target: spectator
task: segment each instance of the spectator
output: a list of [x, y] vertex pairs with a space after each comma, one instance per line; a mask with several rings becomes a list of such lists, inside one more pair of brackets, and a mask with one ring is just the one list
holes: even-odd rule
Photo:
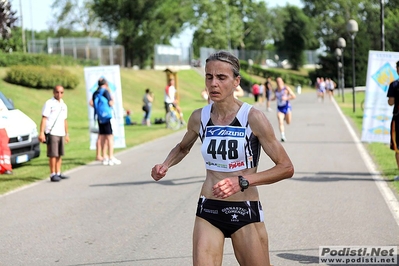
[[64, 142], [68, 143], [69, 139], [67, 117], [67, 105], [63, 102], [64, 88], [60, 85], [56, 85], [53, 90], [53, 97], [45, 102], [42, 111], [42, 117], [40, 127], [39, 141], [47, 144], [47, 157], [49, 157], [50, 179], [53, 182], [57, 182], [63, 179], [69, 178], [61, 173], [62, 157], [64, 154]]
[[144, 116], [143, 118], [142, 125], [144, 125], [151, 126], [150, 117], [151, 119], [152, 103], [154, 98], [152, 93], [149, 88], [147, 88], [143, 97], [143, 106], [142, 108], [144, 112]]
[[235, 89], [233, 93], [235, 99], [239, 99], [237, 98], [242, 97], [244, 96], [244, 91], [240, 85], [238, 85]]
[[130, 116], [131, 112], [130, 110], [126, 110], [125, 119], [125, 125], [133, 125], [132, 120], [131, 122], [131, 118]]
[[259, 102], [261, 103], [263, 102], [265, 86], [261, 83], [259, 85], [258, 83], [259, 89]]
[[252, 95], [253, 93], [255, 103], [258, 102], [259, 93], [260, 93], [259, 85], [256, 82], [254, 85], [253, 83], [252, 90]]
[[93, 94], [92, 98], [89, 103], [93, 107], [95, 112], [97, 115], [97, 120], [99, 128], [99, 135], [100, 149], [103, 153], [103, 165], [108, 165], [112, 166], [121, 164], [121, 161], [114, 157], [114, 139], [112, 127], [111, 122], [111, 118], [106, 121], [101, 120], [98, 114], [104, 112], [99, 110], [101, 105], [96, 105], [96, 102], [103, 100], [99, 97], [105, 97], [107, 106], [108, 108], [112, 108], [114, 102], [109, 91], [107, 81], [103, 78], [98, 79], [98, 88]]
[[207, 104], [211, 103], [209, 101], [209, 96], [207, 91], [206, 88], [201, 92], [201, 97], [209, 103]]
[[[178, 106], [178, 101], [176, 97], [177, 95], [177, 91], [175, 87], [175, 83], [174, 79], [169, 79], [168, 85], [165, 87], [164, 100], [166, 115], [169, 111], [169, 105], [172, 104], [180, 114], [181, 123], [184, 124], [183, 114], [181, 109], [179, 105]], [[168, 125], [165, 126], [168, 127]]]

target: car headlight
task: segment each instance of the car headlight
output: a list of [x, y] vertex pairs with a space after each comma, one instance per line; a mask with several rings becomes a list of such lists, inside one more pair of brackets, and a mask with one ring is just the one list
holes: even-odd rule
[[31, 136], [32, 138], [37, 137], [38, 137], [38, 134], [37, 127], [35, 127], [32, 129]]

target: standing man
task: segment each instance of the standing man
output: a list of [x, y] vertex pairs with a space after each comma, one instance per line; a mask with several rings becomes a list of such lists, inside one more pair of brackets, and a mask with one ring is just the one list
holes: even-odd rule
[[[388, 99], [388, 103], [390, 106], [394, 106], [390, 132], [391, 137], [390, 144], [390, 149], [394, 151], [395, 151], [395, 156], [398, 169], [399, 169], [399, 147], [398, 149], [399, 138], [398, 134], [399, 130], [399, 80], [394, 80], [389, 86], [389, 88], [387, 94]], [[399, 73], [399, 61], [397, 61], [396, 64], [396, 68], [398, 75]], [[394, 177], [394, 181], [399, 181], [399, 175]]]
[[[47, 100], [42, 109], [42, 117], [40, 127], [40, 132], [39, 141], [47, 144], [47, 157], [49, 157], [50, 179], [53, 182], [57, 182], [63, 179], [67, 179], [68, 177], [61, 174], [62, 157], [64, 154], [64, 141], [68, 143], [69, 141], [67, 118], [67, 107], [62, 98], [64, 94], [64, 88], [60, 85], [56, 85], [53, 90], [53, 98]], [[45, 134], [48, 134], [47, 139]]]
[[[112, 107], [114, 103], [108, 88], [108, 82], [103, 78], [98, 79], [98, 88], [93, 94], [91, 101], [89, 103], [94, 109], [96, 115], [99, 128], [99, 133], [98, 140], [100, 144], [100, 149], [97, 149], [103, 152], [103, 165], [108, 165], [112, 166], [121, 164], [121, 161], [114, 157], [114, 140], [112, 127], [111, 123], [112, 113]], [[109, 119], [103, 118], [103, 114], [105, 117], [107, 112], [109, 115]], [[105, 153], [108, 151], [108, 154]]]

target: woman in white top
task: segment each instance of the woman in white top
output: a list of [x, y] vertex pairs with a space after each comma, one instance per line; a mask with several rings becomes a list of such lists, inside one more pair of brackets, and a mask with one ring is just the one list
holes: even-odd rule
[[[264, 113], [248, 104], [235, 99], [234, 94], [235, 89], [240, 83], [240, 69], [239, 60], [229, 52], [222, 51], [210, 55], [206, 61], [206, 87], [213, 103], [194, 111], [189, 119], [186, 132], [182, 140], [170, 152], [163, 163], [154, 165], [151, 175], [156, 182], [165, 176], [169, 168], [177, 164], [188, 154], [198, 137], [202, 142], [202, 154], [205, 162], [206, 176], [199, 197], [193, 235], [193, 265], [222, 265], [224, 243], [226, 237], [231, 238], [235, 255], [240, 265], [245, 266], [251, 266], [270, 265], [267, 234], [263, 219], [263, 211], [259, 199], [257, 186], [271, 184], [292, 176], [294, 171], [293, 166], [286, 152], [279, 141], [275, 137], [273, 128]], [[271, 159], [275, 165], [269, 169], [257, 173], [259, 159], [262, 149]]]

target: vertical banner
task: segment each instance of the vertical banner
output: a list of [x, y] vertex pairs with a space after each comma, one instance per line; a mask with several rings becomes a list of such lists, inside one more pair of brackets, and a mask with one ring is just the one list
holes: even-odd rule
[[396, 71], [396, 62], [399, 61], [399, 52], [369, 51], [368, 66], [367, 71], [366, 92], [364, 104], [364, 109], [362, 131], [362, 135], [361, 140], [364, 142], [373, 142], [390, 143], [390, 123], [392, 116], [393, 106], [388, 105], [387, 91], [391, 82], [399, 78], [399, 77]]
[[[114, 114], [113, 118], [111, 120], [114, 138], [114, 148], [125, 148], [126, 146], [125, 142], [124, 121], [124, 117], [121, 82], [119, 64], [114, 66], [85, 67], [84, 70], [86, 89], [87, 103], [92, 99], [92, 95], [98, 89], [98, 80], [101, 78], [105, 78], [111, 91], [111, 96], [114, 102], [113, 108]], [[88, 112], [90, 135], [90, 149], [95, 151], [98, 135], [98, 124], [94, 117], [94, 110], [88, 103]]]

